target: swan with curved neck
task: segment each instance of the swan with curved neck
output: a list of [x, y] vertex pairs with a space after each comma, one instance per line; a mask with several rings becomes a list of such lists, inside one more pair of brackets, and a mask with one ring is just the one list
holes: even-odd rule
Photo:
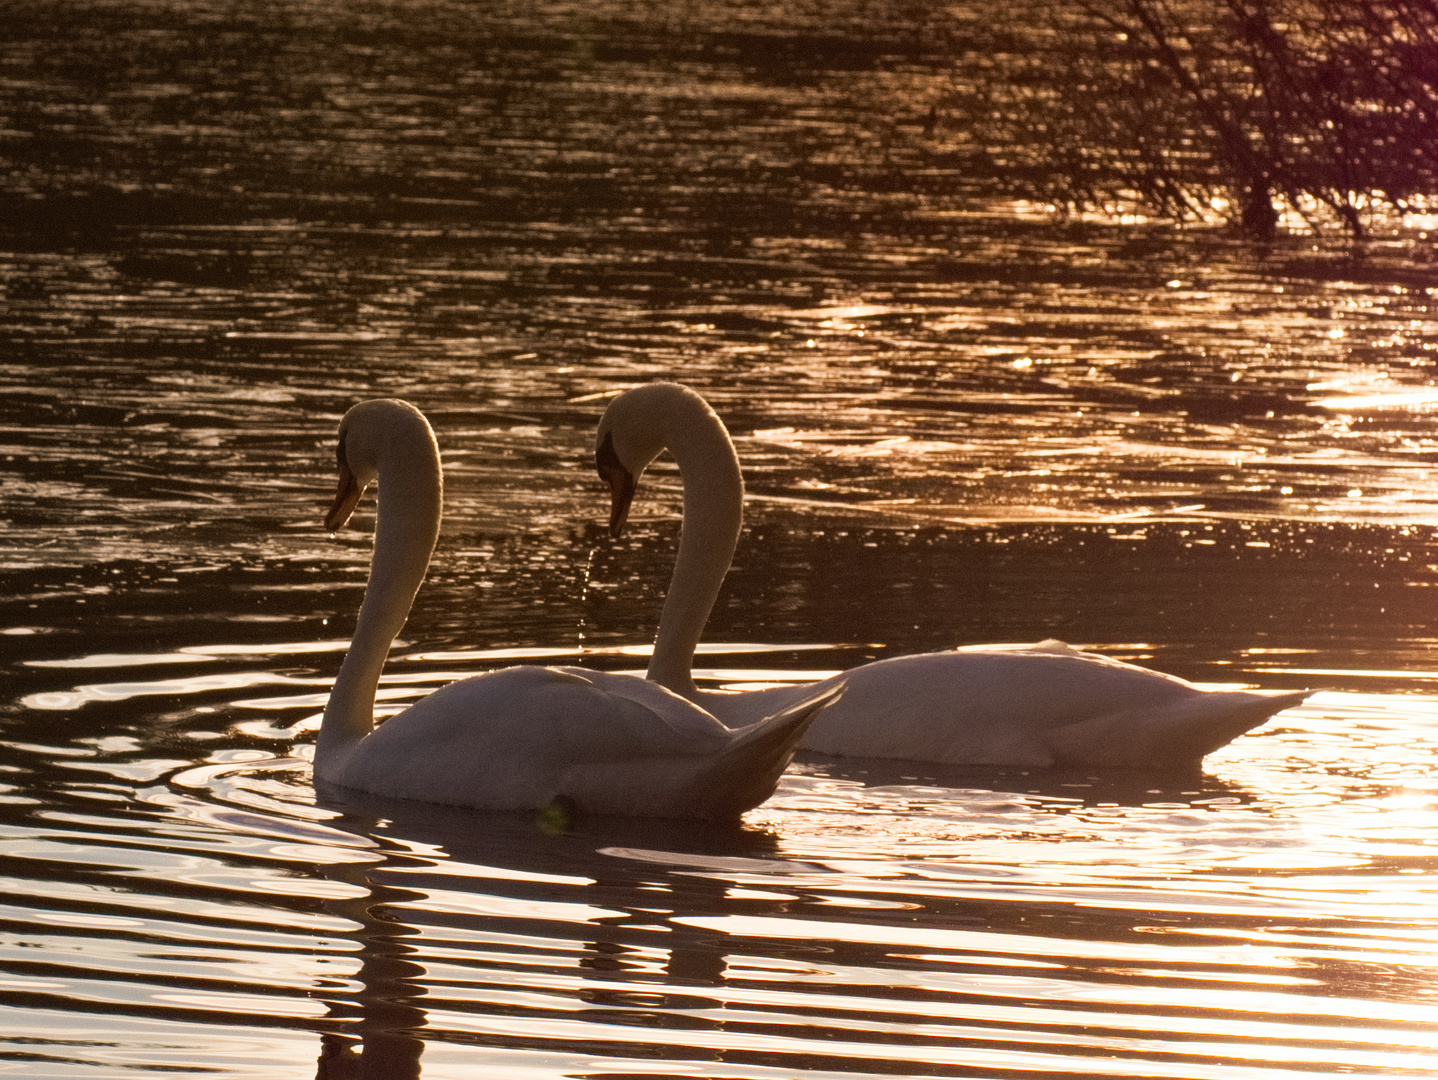
[[[949, 764], [1163, 768], [1193, 767], [1207, 754], [1304, 698], [1307, 694], [1204, 690], [1178, 678], [1075, 649], [1055, 640], [1035, 644], [981, 646], [880, 660], [844, 672], [845, 696], [814, 720], [799, 746], [835, 755], [908, 759]], [[737, 453], [722, 421], [697, 393], [676, 383], [654, 383], [627, 391], [613, 400], [598, 424], [595, 464], [612, 491], [610, 533], [620, 535], [642, 471], [665, 449], [675, 457], [683, 484], [683, 524], [675, 567], [646, 677], [708, 710], [726, 724], [739, 724], [825, 686], [825, 682], [736, 693], [707, 692], [696, 688], [691, 673], [694, 651], [731, 562], [742, 522], [743, 484]]]
[[326, 705], [314, 757], [315, 781], [385, 796], [492, 810], [543, 808], [559, 800], [584, 813], [730, 819], [770, 797], [808, 722], [837, 695], [827, 688], [779, 706], [751, 724], [728, 728], [700, 707], [662, 687], [626, 676], [569, 667], [515, 666], [447, 684], [375, 728], [374, 702], [385, 658], [408, 615], [427, 570], [441, 521], [442, 481], [438, 448], [431, 428], [419, 410], [404, 402], [380, 398], [349, 409], [338, 430], [339, 491], [325, 523], [333, 533], [345, 524], [368, 484], [378, 480], [379, 502], [370, 574], [353, 637]]

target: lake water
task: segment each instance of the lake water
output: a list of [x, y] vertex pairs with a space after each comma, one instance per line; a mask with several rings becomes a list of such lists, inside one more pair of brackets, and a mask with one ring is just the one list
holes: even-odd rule
[[[1438, 1073], [1438, 504], [1436, 263], [1425, 220], [1357, 249], [1296, 235], [1268, 248], [1147, 223], [1057, 222], [954, 161], [925, 158], [920, 121], [948, 79], [913, 11], [854, 1], [789, 8], [623, 4], [10, 2], [0, 55], [0, 1074], [40, 1078], [150, 1075], [583, 1078], [1146, 1077], [1253, 1080], [1325, 1073], [1414, 1078]], [[445, 457], [447, 516], [435, 560], [381, 690], [388, 712], [452, 678], [522, 661], [642, 670], [679, 532], [678, 475], [663, 462], [647, 477], [623, 541], [606, 538], [607, 494], [592, 470], [592, 429], [610, 395], [661, 376], [696, 386], [730, 423], [750, 484], [745, 531], [700, 658], [711, 685], [783, 681], [908, 651], [1055, 637], [1200, 681], [1320, 691], [1184, 775], [1095, 775], [799, 758], [771, 800], [732, 828], [592, 821], [559, 831], [533, 818], [315, 799], [307, 759], [366, 575], [373, 501], [340, 536], [325, 534], [338, 416], [362, 397], [406, 396], [431, 416]]]

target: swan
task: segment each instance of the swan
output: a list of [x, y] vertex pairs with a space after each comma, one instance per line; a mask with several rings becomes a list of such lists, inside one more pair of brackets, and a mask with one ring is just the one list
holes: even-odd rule
[[[1175, 677], [1046, 640], [1035, 644], [985, 645], [878, 660], [844, 672], [845, 695], [811, 723], [799, 747], [832, 755], [905, 759], [942, 764], [1174, 769], [1195, 767], [1207, 754], [1308, 696], [1307, 692], [1209, 691]], [[597, 426], [596, 465], [611, 494], [610, 534], [620, 536], [640, 476], [653, 459], [666, 448], [678, 463], [683, 487], [683, 523], [672, 581], [663, 607], [647, 678], [702, 706], [726, 724], [739, 725], [825, 686], [825, 682], [736, 693], [697, 690], [691, 672], [694, 651], [732, 559], [742, 521], [743, 483], [737, 454], [724, 424], [699, 394], [680, 384], [660, 382], [629, 389], [612, 400]]]
[[338, 448], [339, 488], [325, 525], [333, 533], [347, 522], [367, 485], [378, 479], [379, 501], [370, 573], [353, 636], [324, 711], [313, 761], [316, 782], [388, 797], [490, 810], [546, 808], [556, 803], [583, 813], [718, 819], [733, 818], [770, 797], [807, 723], [834, 695], [829, 687], [782, 703], [754, 723], [727, 727], [694, 703], [643, 679], [570, 667], [517, 666], [467, 678], [441, 687], [375, 728], [374, 700], [386, 655], [407, 618], [429, 563], [441, 520], [442, 477], [436, 438], [420, 410], [400, 400], [378, 399], [358, 403], [340, 423]]

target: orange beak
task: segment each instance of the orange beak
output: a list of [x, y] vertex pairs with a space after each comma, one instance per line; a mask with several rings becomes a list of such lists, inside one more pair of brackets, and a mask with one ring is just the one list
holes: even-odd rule
[[341, 441], [338, 451], [339, 484], [335, 499], [325, 518], [325, 526], [329, 532], [334, 533], [344, 526], [352, 514], [362, 494], [362, 490], [351, 471], [345, 458], [343, 441]]
[[613, 539], [621, 536], [636, 487], [636, 480], [619, 459], [613, 448], [612, 433], [608, 433], [596, 453], [596, 465], [599, 476], [608, 483], [611, 493], [611, 510], [609, 522], [609, 533]]

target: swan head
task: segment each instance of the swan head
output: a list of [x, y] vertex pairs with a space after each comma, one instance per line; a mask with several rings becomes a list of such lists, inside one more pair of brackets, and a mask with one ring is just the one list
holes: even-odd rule
[[[596, 435], [596, 467], [601, 478], [609, 485], [612, 498], [609, 530], [612, 537], [620, 537], [640, 476], [653, 460], [667, 448], [680, 460], [686, 448], [700, 457], [733, 458], [733, 448], [724, 425], [705, 400], [696, 392], [678, 383], [656, 382], [625, 391], [612, 400], [600, 421]], [[690, 466], [701, 464], [692, 456]]]
[[381, 463], [409, 444], [426, 442], [433, 448], [435, 436], [422, 413], [410, 403], [394, 399], [374, 399], [354, 405], [344, 416], [339, 426], [337, 450], [338, 490], [334, 501], [325, 518], [327, 531], [336, 532], [349, 520], [365, 489], [378, 478]]
[[665, 419], [675, 399], [688, 394], [703, 403], [698, 395], [676, 383], [654, 383], [626, 391], [612, 401], [600, 421], [596, 436], [596, 466], [600, 477], [609, 485], [612, 499], [609, 532], [615, 539], [621, 535], [639, 478], [648, 466], [666, 447]]

